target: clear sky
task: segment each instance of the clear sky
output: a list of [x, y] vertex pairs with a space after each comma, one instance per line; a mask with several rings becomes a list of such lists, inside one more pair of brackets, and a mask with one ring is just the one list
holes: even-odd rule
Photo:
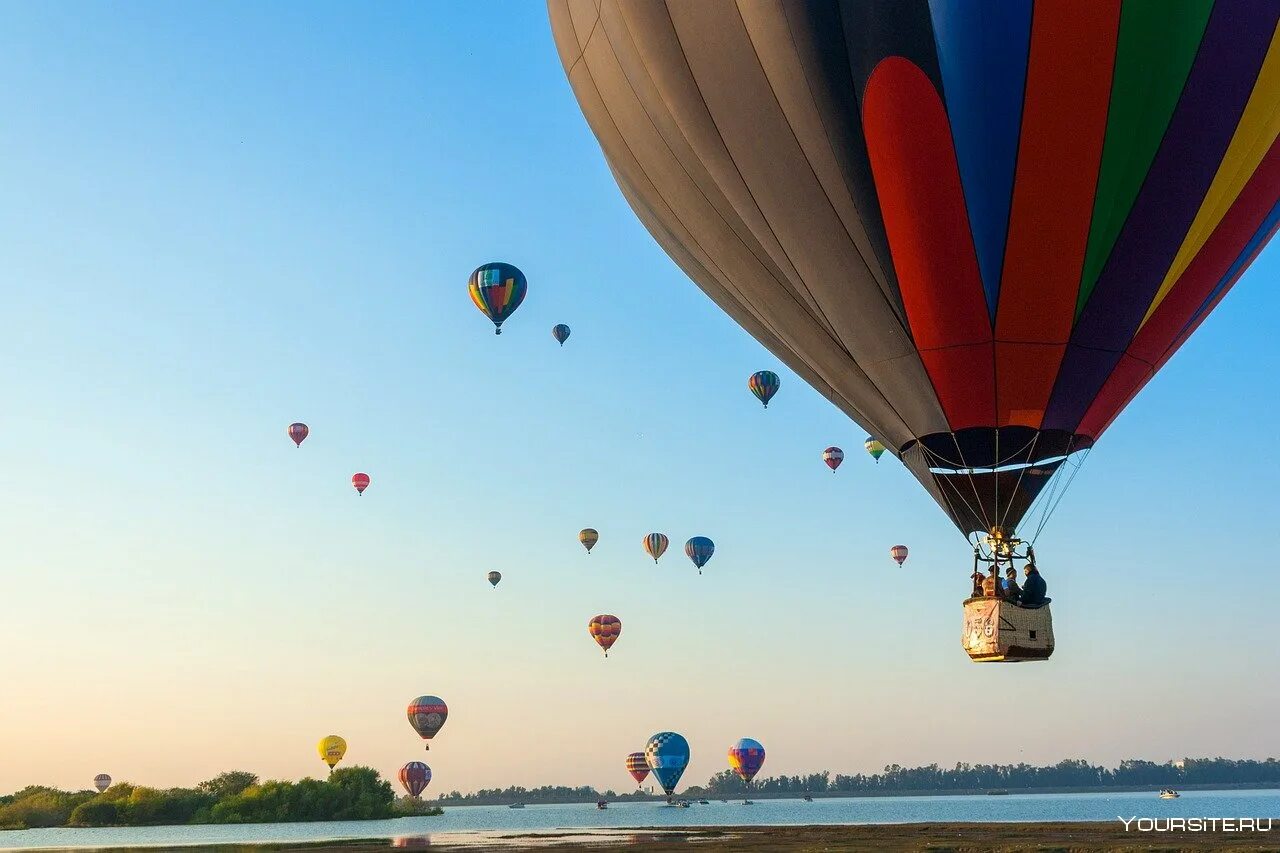
[[[191, 784], [232, 767], [289, 779], [323, 772], [314, 742], [332, 732], [349, 739], [348, 760], [391, 772], [424, 753], [403, 709], [420, 692], [444, 696], [452, 714], [428, 756], [439, 790], [552, 783], [628, 787], [622, 758], [657, 730], [677, 729], [692, 743], [691, 783], [720, 770], [733, 740], [755, 736], [769, 749], [764, 772], [875, 771], [887, 764], [1280, 755], [1275, 669], [1277, 360], [1280, 254], [1272, 247], [1096, 449], [1037, 547], [1053, 595], [1058, 649], [1049, 664], [989, 668], [968, 663], [958, 644], [970, 551], [913, 478], [890, 457], [872, 465], [860, 430], [724, 316], [659, 250], [622, 201], [562, 74], [541, 3], [5, 3], [0, 6], [0, 452], [0, 792], [33, 782], [83, 788], [96, 772], [151, 785]], [[499, 339], [466, 296], [466, 275], [486, 260], [515, 262], [529, 276], [529, 296]], [[584, 628], [601, 611], [623, 619], [623, 636], [605, 661]], [[783, 387], [766, 412], [745, 388], [749, 373], [775, 369]], [[692, 534], [712, 536], [718, 550], [701, 578], [679, 551]], [[649, 530], [667, 532], [673, 548], [656, 568], [640, 548]], [[834, 477], [819, 460], [829, 443], [850, 455]], [[312, 427], [300, 451], [284, 435], [295, 419]], [[591, 557], [575, 541], [584, 525], [602, 533]], [[912, 547], [903, 571], [886, 554], [897, 541]], [[363, 499], [348, 484], [357, 469], [373, 476]], [[548, 332], [559, 321], [574, 329], [562, 350]], [[980, 732], [998, 717], [1000, 738]]]

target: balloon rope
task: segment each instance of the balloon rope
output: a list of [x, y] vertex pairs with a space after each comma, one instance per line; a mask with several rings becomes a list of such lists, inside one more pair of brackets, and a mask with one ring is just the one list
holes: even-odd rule
[[[1025, 457], [1027, 461], [1019, 471], [1018, 479], [1014, 486], [1009, 504], [999, 518], [999, 524], [1002, 529], [1009, 512], [1013, 505], [1013, 497], [1017, 495], [1026, 472], [1033, 464], [1030, 460], [1034, 458], [1036, 446], [1041, 433], [1037, 431], [1031, 441], [1023, 445], [1016, 455], [1021, 459], [1024, 451], [1028, 451]], [[997, 501], [996, 508], [998, 513], [1000, 509], [997, 490]], [[997, 473], [996, 480], [998, 490], [999, 479]], [[1000, 461], [999, 456], [997, 449], [997, 461]], [[997, 432], [997, 444], [998, 442], [998, 430]]]
[[[1033, 545], [1055, 511], [1090, 454], [1093, 446], [1083, 449], [1080, 461], [1074, 465], [1071, 473], [1065, 484], [1059, 492], [1056, 498], [1042, 519], [1031, 541]], [[1066, 462], [1070, 463], [1070, 456]]]

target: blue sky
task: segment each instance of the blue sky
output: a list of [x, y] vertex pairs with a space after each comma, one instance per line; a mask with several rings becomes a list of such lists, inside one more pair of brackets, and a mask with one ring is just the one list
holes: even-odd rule
[[[348, 737], [348, 760], [388, 772], [423, 754], [402, 710], [420, 692], [443, 695], [453, 712], [428, 757], [438, 790], [547, 782], [626, 788], [623, 757], [659, 729], [681, 730], [692, 743], [691, 783], [723, 768], [726, 747], [749, 735], [769, 749], [764, 772], [873, 771], [888, 763], [1277, 755], [1280, 688], [1271, 674], [1275, 532], [1277, 338], [1262, 319], [1276, 315], [1278, 256], [1272, 248], [1096, 449], [1037, 547], [1054, 597], [1058, 650], [1050, 664], [1007, 668], [969, 665], [958, 644], [969, 551], [918, 485], [890, 456], [877, 466], [861, 453], [862, 432], [725, 317], [658, 249], [621, 199], [563, 77], [541, 4], [126, 3], [75, 5], [0, 3], [0, 379], [0, 445], [8, 487], [0, 491], [0, 632], [6, 745], [0, 792], [31, 783], [85, 786], [97, 771], [152, 785], [189, 784], [235, 766], [278, 778], [320, 773], [314, 742], [331, 731]], [[465, 278], [477, 264], [502, 259], [525, 270], [530, 295], [499, 339], [466, 297]], [[603, 611], [623, 618], [623, 636], [606, 662], [586, 634], [587, 619]], [[757, 369], [778, 371], [783, 389], [766, 413], [745, 389]], [[716, 555], [700, 578], [679, 550], [696, 533], [715, 539]], [[641, 552], [641, 536], [666, 531], [673, 548], [656, 568]], [[996, 745], [979, 744], [975, 726], [999, 716], [1010, 732]], [[310, 423], [312, 436], [296, 451], [283, 432], [294, 419]], [[850, 454], [834, 477], [819, 459], [829, 443]], [[588, 524], [602, 533], [590, 558], [575, 537]], [[913, 550], [903, 571], [886, 554], [899, 541]], [[363, 499], [348, 484], [358, 469], [374, 479]], [[563, 350], [549, 336], [557, 321], [574, 329]]]

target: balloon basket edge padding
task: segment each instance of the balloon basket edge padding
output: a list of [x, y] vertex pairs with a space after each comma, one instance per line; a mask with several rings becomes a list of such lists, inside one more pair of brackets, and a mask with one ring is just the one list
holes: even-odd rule
[[975, 597], [964, 601], [964, 623], [962, 633], [962, 646], [972, 661], [981, 663], [1041, 661], [1050, 658], [1055, 648], [1051, 611], [1048, 604], [1038, 608], [1025, 608], [999, 598]]

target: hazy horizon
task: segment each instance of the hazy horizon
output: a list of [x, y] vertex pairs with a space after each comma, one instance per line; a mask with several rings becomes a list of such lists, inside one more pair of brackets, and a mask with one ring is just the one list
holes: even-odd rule
[[[960, 649], [961, 601], [968, 590], [971, 552], [921, 486], [890, 454], [874, 465], [861, 449], [865, 434], [718, 310], [657, 247], [623, 201], [565, 81], [541, 4], [140, 3], [117, 5], [0, 5], [0, 145], [0, 312], [10, 321], [0, 351], [7, 404], [0, 415], [8, 487], [0, 493], [5, 758], [0, 793], [31, 784], [86, 788], [96, 772], [151, 786], [189, 785], [234, 768], [275, 779], [324, 774], [315, 743], [331, 732], [349, 741], [344, 765], [369, 764], [390, 779], [405, 761], [426, 760], [435, 776], [426, 794], [551, 783], [628, 790], [623, 758], [659, 730], [681, 731], [693, 753], [682, 787], [724, 770], [726, 749], [744, 735], [767, 747], [764, 774], [876, 772], [885, 765], [1089, 761], [1280, 756], [1280, 686], [1271, 674], [1277, 457], [1267, 441], [1280, 414], [1276, 377], [1279, 255], [1267, 249], [1217, 311], [1101, 439], [1036, 547], [1054, 604], [1057, 651], [1047, 664], [974, 666]], [[530, 280], [527, 300], [497, 337], [466, 295], [467, 274], [492, 259], [517, 264]], [[405, 719], [406, 703], [423, 692], [445, 698], [450, 718], [427, 753]], [[585, 630], [595, 613], [619, 615], [623, 633], [606, 661]], [[783, 385], [766, 412], [745, 388], [748, 375], [773, 369]], [[682, 553], [689, 536], [710, 535], [717, 549], [701, 577]], [[640, 547], [650, 530], [667, 533], [672, 547], [656, 567]], [[831, 443], [848, 455], [835, 475], [820, 460]], [[284, 430], [300, 419], [312, 432], [297, 450]], [[589, 557], [575, 538], [588, 525], [602, 536]], [[903, 570], [887, 554], [899, 541], [912, 550]], [[373, 477], [362, 498], [349, 485], [356, 470]], [[562, 349], [549, 334], [558, 321], [573, 327]]]

